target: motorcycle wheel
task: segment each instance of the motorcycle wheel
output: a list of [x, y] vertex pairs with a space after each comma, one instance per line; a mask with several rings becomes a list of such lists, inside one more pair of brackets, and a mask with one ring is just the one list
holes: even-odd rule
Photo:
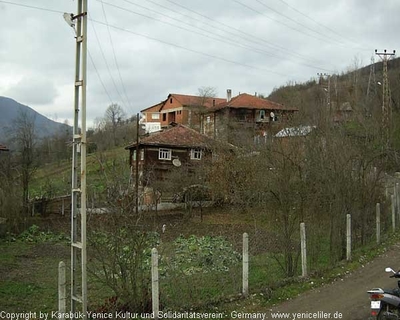
[[400, 319], [400, 317], [397, 309], [395, 309], [393, 310], [389, 305], [389, 308], [387, 308], [387, 305], [382, 305], [380, 310], [376, 318], [376, 320], [391, 320], [394, 318], [392, 317], [387, 317], [386, 313], [387, 311], [393, 313], [391, 314], [395, 314], [397, 317], [397, 319]]

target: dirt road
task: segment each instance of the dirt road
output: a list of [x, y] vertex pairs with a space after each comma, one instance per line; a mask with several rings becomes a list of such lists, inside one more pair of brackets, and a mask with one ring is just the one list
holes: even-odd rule
[[[397, 286], [397, 280], [392, 278], [384, 271], [386, 267], [391, 267], [395, 270], [400, 269], [400, 242], [390, 248], [383, 254], [367, 264], [362, 268], [333, 283], [311, 291], [304, 294], [294, 299], [273, 307], [271, 311], [271, 315], [266, 314], [272, 319], [272, 314], [276, 312], [293, 313], [304, 313], [306, 312], [317, 313], [317, 318], [305, 317], [302, 319], [335, 319], [334, 315], [336, 314], [336, 319], [355, 320], [367, 320], [369, 317], [370, 306], [369, 297], [366, 291], [374, 287], [393, 288]], [[341, 319], [338, 314], [342, 315]]]

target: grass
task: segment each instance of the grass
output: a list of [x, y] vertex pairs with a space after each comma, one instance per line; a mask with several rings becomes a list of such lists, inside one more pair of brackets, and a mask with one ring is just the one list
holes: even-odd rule
[[8, 312], [37, 311], [47, 311], [56, 310], [57, 304], [57, 275], [58, 257], [52, 257], [47, 254], [47, 247], [42, 244], [29, 244], [18, 242], [0, 242], [1, 261], [0, 292], [0, 304], [3, 310]]
[[[61, 160], [63, 161], [46, 164], [38, 169], [35, 173], [34, 177], [30, 186], [30, 193], [31, 197], [45, 195], [64, 195], [70, 193], [71, 185], [71, 160]], [[122, 147], [117, 147], [103, 152], [99, 152], [87, 155], [87, 173], [88, 185], [94, 190], [100, 192], [104, 190], [104, 176], [103, 169], [114, 164], [118, 166], [125, 166], [129, 175], [129, 167], [127, 163], [129, 152]]]
[[[36, 311], [49, 312], [57, 310], [58, 306], [57, 298], [58, 292], [58, 265], [60, 261], [64, 261], [66, 265], [66, 272], [67, 284], [70, 278], [70, 253], [69, 244], [65, 243], [45, 243], [41, 242], [37, 243], [11, 242], [0, 241], [0, 301], [1, 311], [11, 312]], [[92, 303], [93, 308], [102, 304], [106, 298], [112, 296], [112, 292], [98, 281], [89, 275], [88, 285], [89, 299]], [[69, 300], [69, 292], [67, 288], [67, 294]]]
[[[266, 249], [260, 250], [269, 234], [267, 232], [259, 241], [252, 244], [260, 246], [250, 256], [250, 265], [249, 284], [251, 295], [248, 299], [240, 299], [242, 280], [241, 265], [232, 266], [228, 272], [211, 272], [184, 276], [178, 272], [166, 278], [160, 278], [160, 293], [162, 310], [186, 310], [190, 308], [201, 311], [220, 310], [229, 311], [236, 310], [259, 311], [266, 307], [294, 297], [305, 291], [330, 282], [346, 273], [351, 272], [383, 252], [384, 248], [398, 241], [400, 237], [396, 234], [384, 237], [385, 242], [378, 246], [372, 241], [367, 245], [354, 250], [352, 262], [339, 262], [335, 268], [330, 268], [327, 242], [322, 238], [320, 242], [322, 250], [316, 262], [310, 270], [310, 276], [306, 279], [298, 277], [286, 279], [284, 273], [275, 259], [281, 256]], [[24, 239], [31, 239], [29, 243], [18, 239], [14, 242], [0, 241], [0, 307], [6, 312], [34, 311], [50, 312], [57, 309], [57, 269], [59, 261], [63, 260], [67, 266], [67, 284], [69, 280], [70, 249], [67, 242], [57, 235], [53, 237], [37, 232], [40, 241], [26, 234]], [[187, 234], [227, 236], [239, 252], [243, 230], [253, 230], [249, 227], [254, 227], [253, 220], [240, 213], [232, 213], [229, 220], [224, 213], [213, 214], [211, 209], [205, 216], [204, 222], [200, 223], [198, 217], [176, 221], [168, 225], [166, 234], [162, 235], [162, 244], [165, 255], [171, 248], [171, 244], [181, 231]], [[89, 276], [88, 288], [90, 308], [95, 309], [102, 305], [106, 298], [112, 297], [113, 293], [100, 282]], [[167, 221], [174, 221], [169, 215], [157, 222], [161, 225]], [[259, 230], [249, 232], [251, 239], [260, 236]]]

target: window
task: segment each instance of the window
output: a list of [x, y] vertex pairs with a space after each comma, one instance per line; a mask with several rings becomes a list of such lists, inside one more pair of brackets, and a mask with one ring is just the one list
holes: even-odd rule
[[178, 111], [177, 112], [178, 116], [179, 115], [183, 112], [180, 110]]
[[263, 120], [264, 120], [265, 116], [265, 110], [260, 110], [260, 119]]
[[158, 120], [160, 118], [160, 114], [158, 113], [152, 113], [152, 114], [151, 118], [155, 120]]
[[170, 98], [170, 102], [172, 105], [173, 101], [172, 98]]
[[237, 112], [237, 120], [242, 122], [246, 122], [248, 119], [248, 114], [247, 110], [243, 109], [239, 109]]
[[171, 149], [164, 149], [160, 148], [159, 151], [159, 160], [171, 160]]
[[201, 160], [202, 155], [202, 151], [198, 149], [191, 149], [190, 158], [192, 160]]
[[162, 121], [166, 121], [167, 117], [167, 114], [165, 113], [163, 113], [163, 116]]
[[209, 116], [207, 116], [206, 121], [206, 123], [210, 123], [211, 121], [211, 117]]
[[[140, 160], [143, 161], [144, 159], [144, 150], [142, 150], [144, 149], [140, 150]], [[133, 150], [132, 156], [132, 160], [135, 161], [136, 161], [136, 150]]]

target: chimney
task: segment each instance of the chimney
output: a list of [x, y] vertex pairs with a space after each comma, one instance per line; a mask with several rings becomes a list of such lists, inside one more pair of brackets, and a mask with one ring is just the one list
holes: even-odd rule
[[227, 89], [227, 102], [230, 102], [231, 101], [231, 97], [232, 91], [231, 89]]
[[257, 93], [256, 91], [254, 96], [257, 97]]

